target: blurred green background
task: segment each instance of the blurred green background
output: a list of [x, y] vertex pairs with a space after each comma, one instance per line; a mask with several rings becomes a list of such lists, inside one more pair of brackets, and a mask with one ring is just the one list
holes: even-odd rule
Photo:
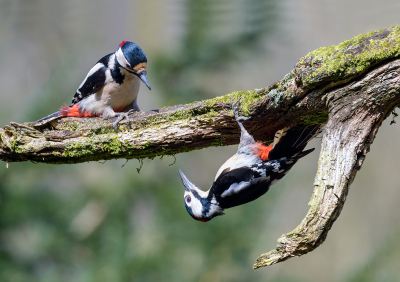
[[[362, 169], [351, 187], [346, 205], [324, 244], [308, 255], [253, 272], [252, 265], [259, 255], [275, 247], [277, 238], [296, 227], [308, 210], [307, 204], [312, 191], [318, 156], [317, 151], [299, 162], [288, 175], [257, 201], [226, 211], [226, 215], [207, 223], [196, 222], [186, 212], [183, 201], [183, 187], [176, 171], [181, 168], [193, 182], [204, 189], [208, 189], [220, 165], [237, 150], [237, 146], [210, 148], [178, 155], [161, 159], [146, 160], [139, 175], [135, 169], [139, 167], [138, 160], [119, 160], [71, 165], [51, 165], [27, 163], [11, 163], [8, 169], [0, 162], [0, 281], [216, 281], [400, 281], [400, 196], [399, 153], [400, 125], [386, 122], [380, 130]], [[335, 44], [359, 34], [400, 23], [400, 5], [398, 0], [308, 1], [282, 0], [207, 0], [101, 1], [0, 0], [0, 126], [15, 122], [33, 121], [55, 111], [64, 103], [70, 103], [76, 89], [92, 66], [103, 56], [116, 50], [120, 41], [129, 40], [138, 43], [148, 56], [148, 76], [153, 91], [141, 86], [138, 102], [143, 111], [210, 98], [238, 90], [248, 90], [268, 86], [288, 73], [302, 56], [319, 47]], [[316, 139], [308, 147], [319, 147], [320, 140]]]

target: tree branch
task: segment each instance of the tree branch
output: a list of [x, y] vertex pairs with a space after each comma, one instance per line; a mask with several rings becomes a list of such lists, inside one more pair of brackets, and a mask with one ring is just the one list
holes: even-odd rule
[[345, 202], [350, 186], [362, 164], [379, 128], [383, 121], [400, 101], [400, 59], [381, 66], [362, 78], [342, 87], [326, 92], [326, 101], [329, 108], [329, 119], [323, 136], [317, 174], [314, 183], [314, 191], [309, 204], [310, 208], [306, 216], [300, 224], [291, 232], [281, 236], [278, 240], [278, 247], [266, 254], [261, 255], [257, 260], [253, 268], [274, 264], [295, 256], [300, 256], [313, 250], [323, 243], [332, 225], [339, 215]]
[[323, 137], [318, 169], [309, 211], [299, 226], [279, 239], [277, 248], [259, 257], [253, 268], [269, 265], [310, 252], [324, 242], [328, 232], [342, 209], [351, 183], [360, 168], [382, 122], [400, 102], [400, 44], [400, 26], [393, 28], [361, 35], [335, 46], [321, 48], [300, 59], [294, 70], [267, 89], [231, 93], [211, 100], [131, 115], [132, 124], [129, 128], [124, 124], [120, 126], [121, 132], [117, 133], [112, 130], [112, 120], [105, 121], [94, 118], [60, 118], [32, 127], [26, 124], [12, 123], [0, 130], [0, 160], [10, 162], [27, 160], [48, 163], [72, 163], [119, 158], [152, 158], [158, 156], [175, 154], [205, 147], [225, 145], [238, 143], [240, 133], [231, 111], [231, 102], [241, 98], [244, 114], [251, 117], [244, 125], [257, 140], [271, 140], [275, 132], [281, 128], [299, 123], [314, 124], [328, 123]]

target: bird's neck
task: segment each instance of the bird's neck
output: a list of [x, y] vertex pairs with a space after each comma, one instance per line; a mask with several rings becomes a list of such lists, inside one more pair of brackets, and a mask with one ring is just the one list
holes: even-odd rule
[[216, 216], [224, 214], [223, 213], [223, 208], [221, 208], [221, 207], [216, 196], [209, 190], [208, 192], [207, 190], [207, 197], [203, 199], [202, 200], [203, 208], [203, 212], [208, 218], [212, 218]]
[[127, 67], [128, 63], [124, 55], [123, 54], [122, 50], [120, 48], [115, 52], [116, 58], [116, 63], [125, 68]]

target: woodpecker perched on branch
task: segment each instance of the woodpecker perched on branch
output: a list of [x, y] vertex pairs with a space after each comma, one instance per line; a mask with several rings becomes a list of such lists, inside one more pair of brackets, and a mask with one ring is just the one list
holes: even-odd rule
[[66, 106], [54, 113], [36, 121], [30, 124], [35, 124], [47, 119], [55, 117], [101, 117], [106, 119], [118, 116], [118, 118], [112, 127], [117, 131], [116, 125], [125, 117], [129, 127], [129, 113], [140, 110], [137, 104], [137, 98], [140, 86], [140, 80], [151, 90], [146, 73], [147, 57], [139, 46], [133, 42], [123, 41], [116, 52], [107, 55], [100, 59], [89, 72], [84, 80], [81, 84], [73, 97], [71, 106]]
[[323, 125], [304, 126], [298, 126], [279, 130], [275, 135], [273, 145], [267, 146], [260, 142], [255, 142], [254, 138], [248, 133], [240, 121], [248, 118], [238, 116], [238, 108], [240, 104], [240, 99], [232, 107], [237, 122], [241, 130], [240, 144], [237, 153], [225, 162], [218, 171], [211, 187], [208, 191], [202, 191], [189, 181], [187, 177], [179, 170], [180, 176], [185, 188], [184, 197], [185, 206], [189, 214], [195, 219], [201, 221], [206, 222], [219, 215], [224, 215], [223, 210], [250, 202], [258, 198], [267, 192], [271, 186], [278, 182], [292, 167], [299, 159], [311, 153], [315, 148], [303, 151], [309, 141], [321, 132]]

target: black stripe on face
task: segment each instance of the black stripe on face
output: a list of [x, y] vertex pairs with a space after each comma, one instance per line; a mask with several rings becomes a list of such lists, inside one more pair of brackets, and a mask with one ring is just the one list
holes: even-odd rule
[[121, 84], [123, 83], [125, 76], [121, 73], [120, 68], [121, 67], [122, 67], [118, 62], [116, 55], [115, 58], [115, 66], [112, 70], [111, 68], [111, 75], [113, 79], [114, 79], [116, 83]]

